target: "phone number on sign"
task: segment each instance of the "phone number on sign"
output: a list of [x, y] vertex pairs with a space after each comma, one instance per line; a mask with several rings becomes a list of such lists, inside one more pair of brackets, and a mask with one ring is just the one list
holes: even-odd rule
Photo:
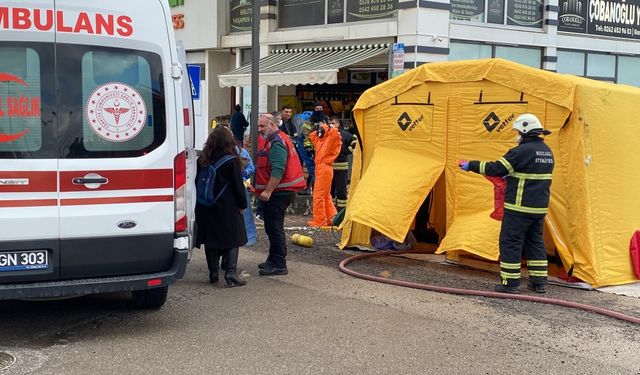
[[359, 0], [357, 4], [361, 6], [370, 5], [380, 5], [390, 7], [394, 6], [393, 5], [393, 1], [391, 0]]
[[361, 6], [357, 9], [359, 13], [365, 13], [380, 12], [394, 9], [392, 4], [383, 5], [385, 4], [381, 5], [365, 6]]

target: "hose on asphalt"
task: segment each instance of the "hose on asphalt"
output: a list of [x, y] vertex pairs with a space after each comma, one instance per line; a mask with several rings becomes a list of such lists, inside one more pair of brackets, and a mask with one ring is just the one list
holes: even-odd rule
[[498, 292], [446, 287], [385, 278], [361, 273], [348, 269], [347, 265], [357, 260], [369, 258], [410, 253], [420, 253], [420, 251], [413, 250], [405, 251], [392, 251], [394, 250], [355, 255], [345, 259], [340, 262], [339, 267], [340, 271], [357, 278], [388, 284], [442, 293], [454, 294], [518, 300], [555, 305], [578, 309], [599, 314], [635, 324], [640, 324], [640, 318], [631, 316], [615, 311], [595, 306], [557, 299], [551, 298], [527, 295], [500, 293]]

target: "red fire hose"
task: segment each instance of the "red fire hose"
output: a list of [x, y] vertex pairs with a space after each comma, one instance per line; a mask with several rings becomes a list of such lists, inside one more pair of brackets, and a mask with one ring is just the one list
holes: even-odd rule
[[420, 251], [410, 250], [408, 251], [386, 251], [356, 255], [345, 259], [339, 264], [340, 271], [352, 276], [363, 279], [388, 284], [443, 293], [462, 295], [468, 295], [486, 297], [519, 300], [549, 304], [579, 309], [611, 317], [631, 323], [640, 324], [640, 318], [631, 316], [618, 312], [600, 307], [563, 300], [527, 295], [511, 294], [488, 291], [482, 291], [438, 286], [391, 279], [356, 272], [345, 267], [351, 262], [362, 259], [409, 253], [418, 253]]

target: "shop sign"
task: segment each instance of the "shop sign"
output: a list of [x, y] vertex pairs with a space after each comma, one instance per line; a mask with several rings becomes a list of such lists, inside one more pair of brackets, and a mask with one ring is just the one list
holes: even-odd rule
[[537, 0], [508, 0], [507, 17], [507, 24], [521, 26], [542, 28], [543, 24], [543, 1]]
[[230, 32], [237, 32], [250, 31], [252, 27], [252, 0], [231, 0], [230, 13]]
[[[452, 0], [451, 3], [450, 19], [469, 21], [476, 21], [480, 22], [484, 21], [484, 0]], [[504, 23], [501, 19], [499, 23]]]
[[[543, 23], [543, 2], [539, 0], [507, 0], [507, 24], [511, 25], [533, 27], [541, 28]], [[481, 22], [485, 22], [485, 0], [452, 0], [451, 5], [450, 18], [458, 20]], [[497, 24], [504, 24], [505, 0], [489, 0], [487, 4], [488, 11], [486, 15], [486, 22]]]
[[403, 73], [404, 71], [405, 56], [404, 47], [404, 43], [394, 43], [392, 47], [390, 58], [390, 73], [391, 79]]
[[640, 0], [561, 0], [559, 6], [559, 20], [558, 31], [564, 31], [625, 38], [640, 39]]
[[330, 24], [336, 23], [340, 23], [344, 22], [344, 0], [329, 0], [328, 9], [328, 16], [327, 22]]
[[184, 18], [184, 14], [180, 13], [172, 15], [172, 20], [173, 28], [174, 30], [178, 30], [183, 29], [185, 25]]
[[320, 25], [325, 23], [325, 0], [278, 0], [279, 27], [284, 28], [304, 26], [315, 25]]
[[367, 20], [393, 17], [398, 9], [398, 0], [347, 0], [347, 22], [351, 22]]
[[488, 5], [487, 18], [487, 22], [495, 24], [504, 24], [504, 0], [489, 0]]

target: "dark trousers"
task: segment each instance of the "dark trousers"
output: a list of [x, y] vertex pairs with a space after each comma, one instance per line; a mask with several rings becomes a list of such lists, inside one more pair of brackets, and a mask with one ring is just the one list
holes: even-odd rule
[[520, 266], [523, 250], [528, 263], [529, 278], [532, 283], [537, 284], [546, 284], [547, 278], [547, 257], [546, 250], [543, 239], [543, 227], [544, 217], [539, 217], [525, 216], [511, 213], [505, 209], [502, 222], [499, 240], [501, 273], [503, 284], [514, 285], [520, 285]]
[[334, 173], [332, 182], [331, 195], [335, 200], [336, 208], [339, 210], [347, 206], [347, 201], [348, 195], [347, 191], [348, 177], [348, 170], [335, 170], [334, 168]]
[[272, 195], [268, 201], [263, 203], [263, 215], [265, 231], [269, 239], [269, 253], [267, 261], [277, 268], [286, 268], [286, 259], [287, 253], [286, 240], [284, 228], [284, 219], [287, 207], [291, 204], [293, 197], [293, 193], [284, 195]]

